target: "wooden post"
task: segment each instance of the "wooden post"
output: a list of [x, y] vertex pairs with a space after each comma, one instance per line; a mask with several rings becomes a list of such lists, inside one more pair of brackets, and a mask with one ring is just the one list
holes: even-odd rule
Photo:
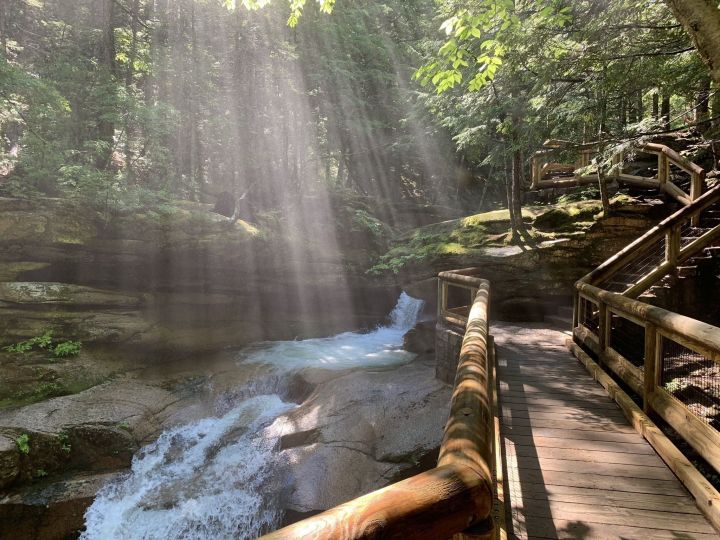
[[615, 168], [614, 177], [617, 178], [622, 174], [622, 167], [624, 156], [624, 152], [620, 151], [614, 154], [611, 161], [613, 168]]
[[[703, 187], [705, 179], [705, 172], [692, 172], [691, 190], [690, 197], [692, 201], [697, 200], [703, 193]], [[698, 214], [692, 218], [691, 223], [693, 227], [699, 226], [700, 222], [700, 214]]]
[[610, 342], [610, 321], [611, 313], [604, 302], [599, 302], [599, 328], [598, 332], [599, 346], [599, 350], [602, 355], [607, 349]]
[[579, 313], [580, 303], [579, 294], [576, 288], [573, 294], [573, 330], [579, 326], [579, 320], [580, 316]]
[[448, 287], [448, 283], [441, 278], [438, 278], [438, 297], [437, 316], [438, 320], [441, 320], [445, 311], [447, 307]]
[[668, 180], [669, 176], [669, 165], [667, 157], [664, 154], [660, 153], [658, 155], [658, 178], [660, 187], [660, 191], [664, 191], [664, 187]]
[[665, 261], [675, 267], [676, 267], [680, 250], [680, 230], [679, 226], [674, 226], [666, 233], [666, 248]]
[[702, 181], [700, 173], [692, 173], [691, 188], [690, 197], [693, 202], [702, 195]]
[[534, 192], [539, 189], [539, 184], [540, 178], [538, 156], [534, 155], [531, 160], [531, 180], [532, 184], [531, 188]]
[[652, 394], [655, 392], [659, 370], [659, 349], [658, 344], [660, 336], [659, 336], [655, 325], [648, 323], [645, 327], [644, 369], [644, 378], [643, 407], [646, 414], [650, 413], [651, 409]]

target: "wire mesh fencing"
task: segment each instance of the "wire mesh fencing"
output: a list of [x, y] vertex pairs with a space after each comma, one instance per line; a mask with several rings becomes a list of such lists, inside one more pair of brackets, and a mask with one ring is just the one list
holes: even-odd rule
[[662, 357], [660, 383], [663, 388], [681, 402], [704, 422], [716, 429], [720, 429], [720, 365], [712, 359], [706, 357], [664, 336], [662, 340]]
[[611, 313], [610, 326], [610, 333], [608, 345], [621, 355], [633, 365], [641, 369], [644, 369], [645, 345], [645, 328], [642, 326], [614, 313]]
[[642, 248], [640, 255], [634, 258], [619, 269], [603, 282], [599, 287], [612, 292], [623, 293], [631, 286], [645, 276], [653, 271], [665, 261], [666, 253], [666, 239], [664, 236], [659, 238], [655, 241]]
[[599, 330], [599, 308], [597, 303], [581, 296], [579, 299], [579, 317], [578, 322], [592, 332], [597, 334]]

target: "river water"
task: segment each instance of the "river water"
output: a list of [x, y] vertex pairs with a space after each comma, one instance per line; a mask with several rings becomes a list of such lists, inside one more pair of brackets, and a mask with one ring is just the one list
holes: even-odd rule
[[[274, 421], [297, 405], [285, 402], [275, 393], [266, 393], [242, 400], [221, 415], [167, 430], [154, 442], [140, 450], [133, 460], [130, 472], [102, 489], [86, 513], [86, 530], [80, 537], [87, 540], [125, 539], [253, 539], [265, 532], [277, 528], [282, 517], [277, 504], [281, 483], [273, 474], [280, 469], [281, 455], [275, 452], [281, 434]], [[414, 355], [402, 349], [403, 335], [416, 324], [423, 303], [403, 293], [390, 316], [388, 324], [368, 333], [348, 332], [330, 337], [297, 341], [271, 342], [253, 346], [239, 353], [238, 362], [266, 365], [281, 380], [295, 370], [310, 367], [329, 369], [356, 369], [400, 365], [411, 361]]]

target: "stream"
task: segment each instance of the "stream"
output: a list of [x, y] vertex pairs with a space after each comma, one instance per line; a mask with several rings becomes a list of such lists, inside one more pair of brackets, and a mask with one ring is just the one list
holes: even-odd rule
[[[154, 442], [141, 449], [134, 457], [130, 472], [101, 489], [85, 514], [86, 529], [81, 538], [86, 540], [117, 539], [201, 539], [214, 538], [252, 539], [279, 526], [283, 515], [277, 503], [283, 481], [275, 473], [281, 469], [282, 458], [276, 449], [285, 424], [277, 419], [298, 405], [284, 400], [276, 393], [262, 393], [236, 403], [218, 417], [207, 418], [167, 430]], [[343, 369], [362, 369], [400, 365], [410, 362], [415, 355], [402, 349], [404, 334], [416, 324], [423, 302], [402, 293], [386, 325], [367, 333], [347, 332], [330, 337], [295, 341], [269, 342], [250, 347], [238, 353], [238, 362], [264, 365], [280, 382], [294, 371], [304, 368]]]

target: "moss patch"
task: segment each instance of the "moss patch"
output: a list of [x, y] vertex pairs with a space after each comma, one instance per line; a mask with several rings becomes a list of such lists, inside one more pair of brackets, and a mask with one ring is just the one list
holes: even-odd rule
[[[508, 209], [504, 209], [474, 215], [459, 219], [430, 225], [413, 230], [399, 237], [390, 251], [381, 256], [369, 272], [373, 274], [396, 273], [421, 264], [441, 265], [459, 257], [470, 259], [484, 254], [485, 248], [506, 246], [510, 238], [510, 221]], [[544, 206], [523, 207], [523, 219], [526, 223], [531, 237], [538, 242], [573, 236], [586, 230], [602, 216], [602, 203], [596, 199]], [[610, 201], [612, 206], [616, 207], [627, 203], [627, 197], [619, 196]]]

